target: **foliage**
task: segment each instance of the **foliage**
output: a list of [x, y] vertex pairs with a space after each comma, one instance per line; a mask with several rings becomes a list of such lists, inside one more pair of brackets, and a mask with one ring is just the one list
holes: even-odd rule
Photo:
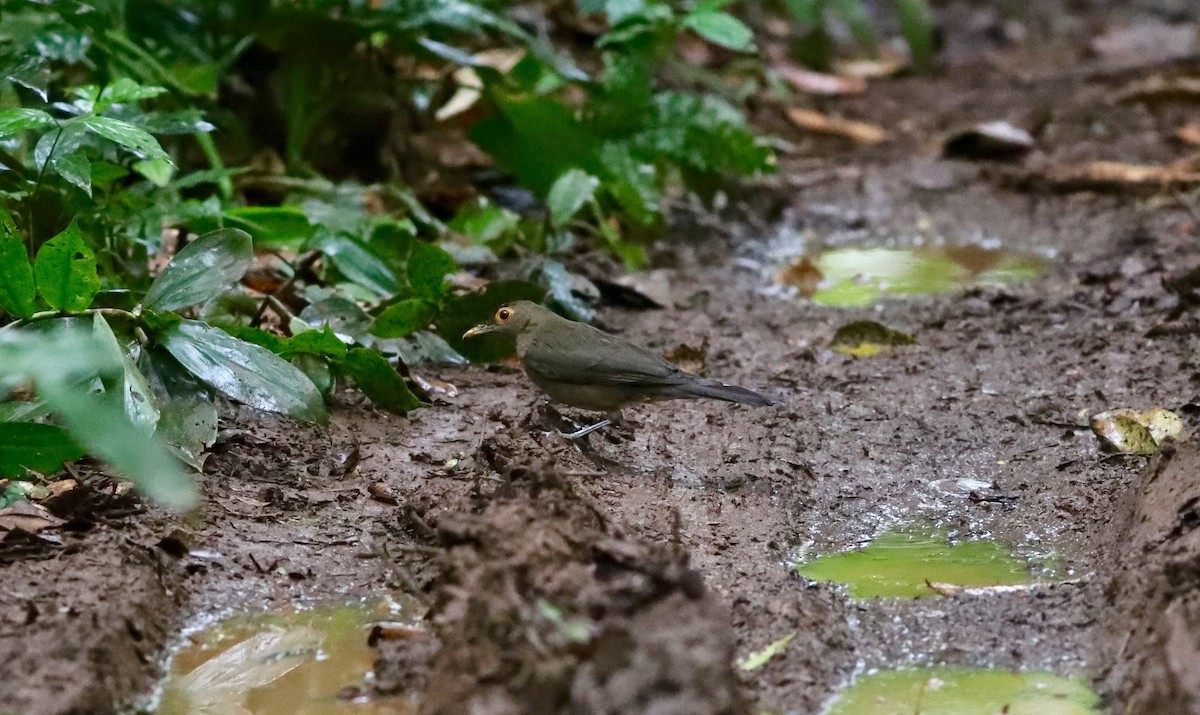
[[[864, 0], [783, 0], [788, 12], [799, 27], [799, 38], [793, 49], [802, 61], [820, 67], [828, 65], [832, 57], [834, 44], [831, 34], [831, 25], [836, 22], [843, 24], [856, 43], [867, 52], [874, 53], [876, 49], [876, 34], [871, 15]], [[899, 24], [900, 32], [908, 46], [914, 64], [921, 72], [931, 69], [935, 49], [934, 42], [932, 12], [927, 0], [894, 0], [895, 11]]]
[[[545, 298], [579, 318], [591, 316], [571, 274], [553, 256], [587, 240], [617, 253], [631, 266], [645, 261], [641, 240], [661, 229], [670, 193], [679, 187], [707, 193], [724, 177], [771, 171], [774, 157], [734, 105], [718, 96], [660, 83], [681, 38], [690, 34], [734, 54], [755, 52], [753, 33], [718, 0], [682, 3], [653, 0], [580, 0], [577, 11], [603, 27], [589, 43], [547, 42], [553, 35], [516, 21], [510, 4], [485, 0], [249, 0], [38, 0], [0, 0], [0, 356], [0, 477], [50, 471], [85, 452], [104, 460], [152, 496], [178, 507], [193, 498], [176, 460], [198, 469], [217, 432], [216, 395], [302, 420], [325, 421], [325, 398], [340, 381], [351, 381], [380, 408], [404, 413], [424, 404], [406, 378], [405, 359], [497, 360], [512, 347], [486, 340], [465, 345], [460, 334], [508, 300]], [[395, 126], [417, 129], [440, 123], [461, 128], [531, 200], [520, 206], [479, 196], [434, 213], [407, 184], [427, 170], [403, 151], [384, 151]], [[469, 291], [455, 279], [462, 268], [487, 264], [499, 257], [523, 259], [525, 280], [496, 280]], [[444, 116], [456, 101], [462, 116]]]

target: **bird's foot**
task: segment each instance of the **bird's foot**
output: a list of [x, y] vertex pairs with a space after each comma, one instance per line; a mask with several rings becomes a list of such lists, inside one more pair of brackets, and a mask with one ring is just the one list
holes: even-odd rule
[[581, 438], [598, 430], [611, 426], [613, 423], [611, 419], [605, 419], [596, 423], [579, 429], [569, 433], [560, 431], [559, 433], [564, 439], [573, 440]]

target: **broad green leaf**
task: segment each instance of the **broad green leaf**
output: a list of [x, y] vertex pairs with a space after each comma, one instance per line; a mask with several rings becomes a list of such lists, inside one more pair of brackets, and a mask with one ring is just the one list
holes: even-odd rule
[[563, 226], [575, 216], [578, 212], [594, 195], [600, 183], [599, 179], [579, 169], [571, 169], [558, 178], [551, 187], [547, 197], [547, 203], [553, 225], [559, 227]]
[[231, 284], [241, 279], [253, 261], [252, 240], [248, 233], [238, 229], [224, 229], [205, 234], [180, 250], [153, 283], [146, 296], [144, 304], [147, 309], [158, 311], [177, 311], [183, 308], [210, 300]]
[[368, 336], [372, 321], [371, 317], [359, 306], [355, 302], [341, 296], [333, 296], [310, 304], [297, 316], [309, 325], [318, 328], [328, 326], [337, 334], [344, 335], [359, 341]]
[[452, 257], [444, 250], [432, 244], [424, 242], [415, 242], [408, 260], [407, 271], [410, 286], [416, 296], [433, 301], [439, 300], [446, 291], [445, 277], [455, 271], [457, 267]]
[[442, 338], [456, 351], [474, 362], [495, 362], [513, 353], [514, 347], [512, 339], [501, 335], [489, 335], [463, 340], [462, 335], [469, 329], [477, 324], [491, 321], [495, 312], [501, 305], [519, 300], [541, 301], [545, 294], [545, 289], [535, 284], [523, 281], [492, 281], [480, 292], [461, 295], [448, 300], [438, 319], [438, 331]]
[[151, 134], [126, 121], [100, 116], [85, 116], [78, 119], [80, 123], [92, 132], [114, 142], [144, 158], [170, 161], [170, 157]]
[[395, 274], [384, 262], [355, 240], [344, 234], [323, 234], [315, 240], [317, 247], [329, 257], [340, 273], [354, 283], [370, 290], [381, 296], [391, 295], [399, 291], [399, 284]]
[[98, 313], [93, 315], [93, 334], [97, 340], [110, 354], [110, 360], [118, 362], [122, 365], [122, 373], [114, 380], [105, 384], [105, 390], [119, 395], [124, 405], [126, 415], [132, 423], [153, 432], [160, 416], [155, 398], [144, 376], [133, 362], [104, 317]]
[[25, 245], [17, 235], [0, 235], [0, 309], [17, 318], [26, 318], [33, 314], [36, 308], [35, 301], [36, 293], [33, 270], [29, 262]]
[[197, 490], [178, 462], [154, 435], [128, 421], [120, 403], [113, 396], [91, 393], [81, 384], [51, 380], [37, 382], [38, 393], [59, 416], [72, 437], [91, 454], [103, 460], [132, 482], [143, 495], [165, 506], [183, 510], [191, 507], [197, 502]]
[[143, 159], [133, 163], [132, 169], [159, 188], [163, 188], [169, 185], [176, 169], [170, 161], [159, 159]]
[[[190, 507], [196, 500], [195, 487], [163, 445], [144, 429], [134, 426], [126, 417], [119, 399], [114, 395], [92, 392], [90, 386], [96, 375], [108, 380], [122, 369], [97, 340], [86, 331], [64, 328], [50, 331], [0, 331], [0, 381], [7, 377], [33, 381], [38, 395], [51, 410], [58, 415], [71, 438], [89, 453], [106, 461], [119, 473], [132, 481], [143, 494], [165, 505], [180, 508]], [[76, 320], [51, 321], [68, 325]]]
[[354, 348], [349, 351], [342, 365], [344, 372], [353, 379], [360, 389], [373, 403], [382, 408], [399, 414], [403, 414], [424, 405], [412, 392], [403, 379], [384, 357], [374, 350], [366, 348]]
[[0, 477], [21, 477], [27, 470], [47, 474], [57, 472], [64, 462], [72, 462], [83, 456], [84, 452], [61, 427], [29, 422], [1, 422], [0, 427]]
[[56, 121], [51, 115], [44, 111], [31, 108], [18, 108], [0, 112], [0, 137], [12, 135], [26, 130], [42, 128], [57, 125]]
[[228, 398], [262, 410], [280, 413], [309, 422], [326, 423], [327, 415], [321, 396], [311, 381], [294, 366], [266, 349], [238, 339], [219, 329], [197, 321], [184, 320], [162, 333], [161, 344], [184, 368]]
[[384, 338], [400, 338], [427, 327], [432, 321], [436, 312], [435, 307], [423, 299], [415, 298], [400, 301], [392, 305], [379, 315], [371, 329], [372, 334]]
[[240, 228], [252, 236], [256, 248], [281, 248], [300, 249], [314, 234], [316, 227], [311, 224], [304, 212], [295, 206], [265, 207], [254, 206], [233, 209], [216, 216], [204, 216], [191, 219], [188, 226], [196, 232], [209, 232], [220, 228], [218, 218], [223, 221], [225, 226]]
[[685, 17], [683, 24], [708, 41], [735, 51], [746, 52], [753, 51], [754, 47], [753, 32], [743, 23], [728, 13], [717, 11], [696, 11]]
[[38, 290], [48, 305], [55, 310], [77, 312], [89, 307], [94, 296], [101, 286], [101, 281], [97, 274], [96, 259], [93, 251], [84, 241], [76, 225], [73, 221], [65, 230], [45, 243], [38, 251], [34, 267]]
[[144, 348], [139, 358], [138, 366], [162, 407], [157, 432], [177, 449], [180, 457], [197, 471], [202, 470], [205, 458], [205, 449], [212, 446], [217, 438], [218, 415], [209, 389], [197, 381], [171, 356], [159, 347]]
[[129, 78], [120, 78], [105, 86], [99, 93], [94, 111], [101, 112], [113, 104], [133, 102], [158, 96], [166, 92], [166, 88], [154, 86], [144, 86]]
[[84, 191], [90, 198], [92, 194], [91, 162], [79, 152], [57, 153], [49, 160], [49, 166], [65, 180]]

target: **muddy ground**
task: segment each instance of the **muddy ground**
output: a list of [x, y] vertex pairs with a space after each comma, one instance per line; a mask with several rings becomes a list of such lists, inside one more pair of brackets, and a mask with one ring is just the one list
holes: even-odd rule
[[[1015, 40], [1003, 14], [968, 4], [944, 6], [947, 68], [937, 76], [880, 80], [862, 97], [820, 100], [817, 107], [888, 127], [893, 140], [877, 148], [797, 134], [768, 106], [759, 117], [795, 142], [777, 177], [735, 196], [736, 215], [691, 222], [659, 257], [674, 305], [664, 310], [601, 309], [604, 326], [659, 351], [706, 341], [710, 374], [773, 394], [782, 404], [761, 409], [705, 403], [669, 403], [632, 409], [628, 427], [594, 435], [582, 450], [545, 432], [551, 424], [532, 385], [511, 367], [417, 368], [458, 388], [407, 419], [374, 412], [346, 392], [327, 432], [229, 406], [202, 481], [205, 504], [186, 518], [123, 508], [71, 523], [56, 547], [4, 540], [0, 552], [0, 713], [93, 713], [146, 705], [168, 641], [181, 625], [204, 615], [393, 590], [416, 594], [430, 606], [426, 636], [380, 644], [375, 691], [417, 693], [428, 713], [811, 713], [863, 668], [912, 664], [990, 665], [1088, 675], [1112, 713], [1200, 713], [1200, 452], [1183, 442], [1154, 459], [1103, 455], [1081, 416], [1115, 407], [1163, 406], [1179, 412], [1192, 433], [1200, 410], [1200, 320], [1170, 281], [1200, 262], [1200, 197], [1188, 187], [1068, 186], [1046, 181], [1046, 169], [1096, 159], [1166, 164], [1188, 153], [1170, 135], [1195, 115], [1194, 100], [1116, 103], [1112, 98], [1147, 76], [1200, 76], [1199, 56], [1095, 55], [1087, 44], [1110, 27], [1150, 19], [1187, 20], [1187, 5], [1048, 4]], [[995, 239], [1008, 249], [1052, 254], [1050, 273], [1029, 285], [886, 303], [877, 309], [835, 309], [780, 295], [769, 283], [774, 260], [790, 251], [848, 245], [910, 245], [916, 240], [970, 243]], [[987, 536], [1056, 558], [1056, 578], [1027, 591], [903, 601], [853, 601], [831, 586], [808, 583], [788, 567], [796, 556], [852, 548], [889, 527], [925, 518], [966, 537]], [[940, 138], [958, 126], [999, 118], [1034, 130], [1040, 148], [1016, 163], [939, 160]], [[826, 347], [839, 325], [867, 317], [914, 335], [918, 342], [872, 358], [849, 358]], [[740, 672], [732, 661], [795, 630], [795, 642], [760, 670]], [[963, 477], [992, 484], [982, 497], [946, 486]]]

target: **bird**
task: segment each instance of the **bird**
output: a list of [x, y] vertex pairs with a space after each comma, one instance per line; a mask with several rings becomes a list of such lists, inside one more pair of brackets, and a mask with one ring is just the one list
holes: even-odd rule
[[586, 410], [605, 413], [607, 418], [562, 436], [568, 439], [575, 439], [620, 422], [621, 409], [631, 404], [673, 399], [708, 398], [754, 406], [769, 406], [777, 403], [771, 398], [748, 389], [689, 373], [654, 352], [620, 339], [593, 326], [564, 318], [546, 307], [530, 301], [517, 301], [498, 307], [491, 322], [478, 324], [464, 333], [463, 340], [486, 334], [502, 334], [514, 338], [517, 354], [529, 379], [553, 400]]

